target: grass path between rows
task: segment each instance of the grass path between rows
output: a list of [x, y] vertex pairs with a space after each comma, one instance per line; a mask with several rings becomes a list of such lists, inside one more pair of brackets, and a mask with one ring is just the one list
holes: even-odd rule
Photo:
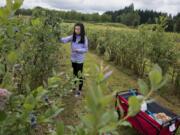
[[[115, 90], [117, 91], [126, 90], [130, 88], [136, 88], [138, 87], [137, 82], [137, 78], [124, 72], [115, 65], [112, 63], [102, 60], [104, 59], [103, 58], [90, 51], [86, 54], [86, 58], [84, 64], [84, 73], [88, 72], [89, 75], [93, 78], [92, 76], [96, 73], [95, 64], [99, 64], [103, 61], [104, 65], [108, 65], [111, 70], [113, 70], [113, 74], [110, 77], [108, 81], [109, 85], [109, 88], [114, 91]], [[75, 98], [73, 94], [74, 93], [69, 93], [69, 94], [63, 97], [64, 110], [62, 114], [61, 113], [61, 117], [65, 125], [77, 125], [79, 122], [79, 114], [83, 113], [84, 111], [84, 107], [83, 103], [84, 99], [84, 96], [80, 99]], [[70, 59], [70, 44], [66, 44], [62, 47], [66, 50], [64, 50], [65, 61], [65, 65], [63, 69], [66, 72], [72, 72], [72, 69]], [[153, 98], [167, 107], [171, 110], [179, 114], [180, 114], [180, 106], [178, 105], [174, 105], [166, 100], [160, 96], [156, 95], [155, 94]], [[133, 129], [126, 127], [124, 128], [120, 128], [119, 130], [119, 134], [122, 135], [137, 135], [137, 134]], [[85, 82], [89, 79], [86, 79], [84, 83], [83, 90], [88, 90], [87, 86], [87, 82]], [[66, 127], [65, 131], [67, 135], [68, 133], [68, 129]]]

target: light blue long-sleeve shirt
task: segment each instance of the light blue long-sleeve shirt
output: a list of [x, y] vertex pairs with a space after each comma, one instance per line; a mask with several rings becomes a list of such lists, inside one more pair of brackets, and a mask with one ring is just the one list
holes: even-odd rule
[[71, 41], [73, 40], [73, 35], [71, 35], [66, 37], [60, 38], [60, 42], [65, 43], [71, 42], [71, 61], [74, 62], [79, 63], [83, 63], [85, 58], [85, 53], [89, 52], [88, 51], [88, 40], [86, 36], [85, 37], [85, 43], [78, 43], [81, 37], [79, 36], [81, 35], [76, 35], [76, 42]]

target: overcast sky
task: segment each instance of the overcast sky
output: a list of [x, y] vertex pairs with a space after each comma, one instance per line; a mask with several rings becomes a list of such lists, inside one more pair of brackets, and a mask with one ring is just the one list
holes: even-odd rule
[[[96, 12], [103, 13], [104, 11], [111, 10], [117, 10], [129, 5], [132, 3], [134, 3], [135, 9], [153, 9], [153, 10], [165, 12], [175, 15], [179, 12], [180, 12], [180, 0], [24, 0], [23, 6], [21, 7], [26, 8], [32, 8], [36, 6], [39, 6], [52, 9], [65, 10], [75, 10], [83, 12], [90, 12], [88, 13]], [[0, 0], [0, 6], [3, 6], [5, 2], [5, 0]]]

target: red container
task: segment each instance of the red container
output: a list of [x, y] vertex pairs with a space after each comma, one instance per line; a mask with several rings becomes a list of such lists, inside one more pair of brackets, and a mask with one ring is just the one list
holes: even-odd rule
[[[132, 117], [130, 117], [127, 119], [131, 124], [138, 132], [139, 134], [146, 135], [175, 135], [180, 124], [180, 116], [179, 116], [174, 113], [163, 107], [157, 103], [153, 101], [153, 102], [147, 104], [147, 111], [143, 112], [144, 111], [140, 111], [136, 116]], [[122, 109], [124, 113], [124, 118], [127, 114], [128, 108], [128, 98], [131, 96], [135, 96], [140, 95], [142, 94], [138, 93], [136, 89], [132, 89], [130, 90], [117, 93], [116, 97], [116, 101], [115, 106], [120, 118], [120, 108]], [[152, 117], [152, 114], [157, 113], [162, 113], [162, 112], [171, 117], [171, 120], [161, 124]], [[119, 101], [119, 105], [118, 103]]]

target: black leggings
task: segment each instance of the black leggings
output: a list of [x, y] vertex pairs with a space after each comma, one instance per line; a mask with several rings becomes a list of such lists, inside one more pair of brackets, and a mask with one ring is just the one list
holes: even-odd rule
[[[74, 76], [78, 78], [79, 80], [80, 78], [79, 83], [79, 90], [81, 91], [82, 90], [83, 82], [82, 71], [83, 73], [83, 63], [76, 63], [72, 62], [73, 72]], [[73, 82], [76, 84], [77, 81]], [[78, 74], [80, 71], [80, 75]]]

